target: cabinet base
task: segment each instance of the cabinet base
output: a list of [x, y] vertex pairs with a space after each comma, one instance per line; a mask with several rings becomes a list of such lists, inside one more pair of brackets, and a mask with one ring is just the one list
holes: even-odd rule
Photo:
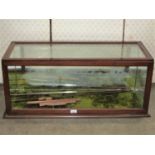
[[54, 118], [52, 119], [57, 118], [136, 118], [151, 117], [151, 115], [149, 114], [126, 114], [114, 115], [116, 114], [112, 115], [10, 115], [5, 112], [3, 116], [4, 119], [50, 119]]

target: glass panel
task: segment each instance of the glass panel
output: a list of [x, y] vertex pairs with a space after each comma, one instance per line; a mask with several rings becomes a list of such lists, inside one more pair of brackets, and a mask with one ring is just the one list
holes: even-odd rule
[[29, 108], [48, 108], [55, 109], [68, 108], [91, 109], [112, 108], [117, 109], [138, 108], [142, 108], [143, 104], [144, 88], [145, 88], [146, 76], [147, 67], [53, 67], [49, 66], [44, 67], [36, 66], [38, 67], [24, 66], [9, 66], [9, 80], [11, 97], [11, 101], [14, 109]]
[[23, 44], [25, 45], [20, 44], [15, 46], [11, 55], [11, 58], [63, 58], [78, 58], [85, 59], [90, 58], [95, 59], [102, 58], [143, 58], [145, 57], [143, 53], [137, 44], [124, 44], [124, 46], [121, 45], [123, 44], [55, 44], [51, 45], [47, 44]]

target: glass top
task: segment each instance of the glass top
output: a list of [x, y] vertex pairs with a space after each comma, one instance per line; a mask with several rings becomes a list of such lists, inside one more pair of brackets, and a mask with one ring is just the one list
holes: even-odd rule
[[28, 44], [16, 44], [10, 56], [10, 58], [17, 58], [21, 59], [26, 58], [33, 58], [37, 59], [42, 58], [68, 59], [90, 59], [119, 58], [145, 58], [145, 56], [138, 44], [134, 43], [130, 44], [130, 43], [121, 44], [115, 43], [93, 44], [86, 44], [88, 43], [82, 44], [72, 44], [63, 44], [65, 43], [58, 44], [54, 43], [50, 44], [30, 44], [26, 43]]

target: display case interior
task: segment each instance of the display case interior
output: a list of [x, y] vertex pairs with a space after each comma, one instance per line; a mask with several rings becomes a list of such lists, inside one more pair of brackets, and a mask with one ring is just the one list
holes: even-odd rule
[[14, 109], [27, 108], [40, 108], [40, 107], [56, 109], [59, 108], [110, 108], [143, 108], [143, 98], [145, 89], [146, 75], [146, 67], [48, 67], [50, 66], [43, 67], [39, 66], [35, 67], [29, 66], [24, 66], [24, 70], [19, 66], [10, 66], [9, 69], [9, 81], [11, 100]]

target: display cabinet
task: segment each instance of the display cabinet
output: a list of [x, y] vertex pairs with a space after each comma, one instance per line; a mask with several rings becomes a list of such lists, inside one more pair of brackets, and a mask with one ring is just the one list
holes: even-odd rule
[[8, 118], [32, 118], [36, 117], [40, 118], [53, 117], [140, 117], [149, 116], [148, 112], [153, 70], [153, 59], [147, 50], [141, 42], [12, 42], [3, 57], [2, 63], [6, 111], [4, 116]]

